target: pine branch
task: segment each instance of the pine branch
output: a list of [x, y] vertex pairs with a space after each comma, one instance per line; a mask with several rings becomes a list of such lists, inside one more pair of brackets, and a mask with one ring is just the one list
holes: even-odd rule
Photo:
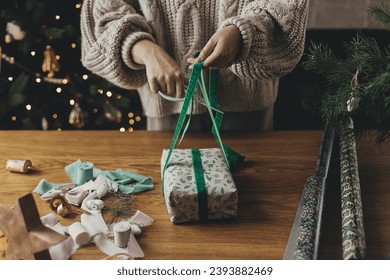
[[[363, 135], [366, 130], [377, 129], [377, 143], [390, 140], [390, 46], [380, 47], [375, 38], [368, 38], [358, 33], [352, 40], [343, 44], [345, 52], [344, 57], [336, 56], [330, 48], [322, 44], [313, 43], [309, 48], [309, 53], [303, 63], [303, 68], [319, 77], [312, 89], [305, 88], [304, 93], [303, 107], [310, 112], [314, 112], [320, 115], [326, 128], [334, 127], [339, 130], [348, 125], [350, 117], [355, 120], [355, 136]], [[390, 11], [382, 6], [373, 8], [372, 12], [385, 23], [390, 24]], [[353, 101], [354, 106], [350, 107]]]
[[390, 8], [384, 4], [381, 5], [372, 7], [370, 10], [371, 13], [376, 17], [378, 21], [382, 23], [389, 29], [390, 29]]

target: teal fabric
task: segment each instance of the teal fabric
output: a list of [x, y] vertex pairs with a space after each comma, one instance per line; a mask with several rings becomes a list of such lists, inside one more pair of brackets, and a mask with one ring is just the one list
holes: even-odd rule
[[36, 193], [42, 195], [47, 192], [51, 190], [54, 190], [58, 188], [61, 184], [55, 183], [50, 183], [45, 180], [46, 179], [41, 179], [41, 180], [36, 187], [34, 191]]
[[74, 182], [78, 185], [81, 185], [93, 179], [93, 167], [94, 167], [93, 163], [89, 162], [82, 162], [78, 167], [78, 169], [76, 179]]
[[[90, 180], [94, 180], [100, 175], [102, 175], [117, 183], [120, 191], [124, 193], [129, 194], [137, 193], [150, 190], [154, 188], [154, 184], [152, 178], [129, 171], [118, 169], [114, 171], [107, 171], [99, 169], [93, 166], [93, 164], [89, 162], [83, 162], [80, 160], [78, 160], [65, 167], [65, 171], [71, 180], [78, 185], [80, 185]], [[41, 195], [51, 190], [57, 189], [61, 184], [47, 182], [45, 179], [42, 179], [33, 191]], [[81, 171], [81, 175], [79, 174]], [[84, 180], [89, 179], [86, 181]]]
[[[117, 183], [121, 192], [128, 194], [131, 193], [136, 193], [153, 189], [154, 185], [152, 178], [129, 171], [118, 169], [114, 171], [106, 171], [93, 167], [93, 180], [100, 175], [102, 175]], [[85, 164], [79, 160], [78, 160], [65, 167], [65, 171], [74, 183], [77, 181], [79, 169]]]

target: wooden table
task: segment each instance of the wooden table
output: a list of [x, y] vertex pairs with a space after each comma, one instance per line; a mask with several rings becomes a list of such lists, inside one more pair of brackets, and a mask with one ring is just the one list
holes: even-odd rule
[[[246, 156], [245, 164], [233, 174], [238, 189], [239, 199], [238, 217], [234, 220], [209, 222], [205, 224], [194, 224], [174, 225], [169, 221], [165, 204], [161, 193], [160, 162], [162, 148], [168, 148], [173, 134], [169, 132], [156, 132], [136, 131], [132, 133], [121, 133], [117, 131], [0, 131], [0, 162], [4, 165], [9, 158], [31, 159], [36, 169], [32, 174], [9, 173], [4, 167], [0, 169], [0, 203], [11, 207], [20, 196], [33, 191], [41, 179], [45, 179], [49, 182], [62, 183], [71, 181], [63, 170], [65, 166], [77, 160], [93, 162], [96, 167], [105, 170], [115, 170], [119, 168], [150, 176], [154, 179], [155, 185], [153, 190], [135, 195], [136, 208], [154, 218], [155, 222], [144, 231], [137, 239], [145, 254], [146, 259], [282, 259], [306, 179], [313, 174], [322, 138], [322, 131], [282, 131], [251, 133], [222, 134], [223, 142]], [[367, 244], [367, 259], [386, 259], [390, 251], [390, 182], [388, 172], [390, 165], [390, 146], [375, 147], [373, 140], [363, 139], [359, 141], [358, 150], [365, 220]], [[341, 240], [337, 217], [325, 218], [324, 232], [320, 257], [324, 259], [341, 259]], [[215, 147], [216, 143], [209, 133], [188, 133], [181, 147]], [[102, 259], [107, 257], [92, 244], [82, 247], [71, 259]], [[49, 205], [33, 194], [41, 216], [50, 213]], [[6, 239], [3, 235], [0, 239], [0, 258], [4, 258], [4, 252], [6, 248]], [[338, 203], [336, 195], [326, 202], [334, 212]], [[61, 223], [70, 224], [79, 218], [61, 218]]]

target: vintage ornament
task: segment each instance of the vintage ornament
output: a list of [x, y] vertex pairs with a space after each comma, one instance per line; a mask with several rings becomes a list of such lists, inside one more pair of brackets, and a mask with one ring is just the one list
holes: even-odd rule
[[45, 50], [44, 53], [44, 59], [42, 65], [42, 71], [45, 73], [47, 73], [47, 77], [51, 78], [54, 77], [54, 74], [59, 71], [59, 64], [56, 58], [56, 55], [54, 51], [51, 47], [50, 45], [47, 45]]
[[85, 127], [86, 124], [87, 114], [83, 111], [78, 103], [75, 103], [73, 108], [70, 113], [69, 118], [69, 124], [77, 128], [81, 128]]
[[123, 116], [121, 111], [110, 104], [109, 103], [109, 107], [108, 105], [105, 114], [105, 116], [109, 121], [119, 123], [123, 120], [122, 119]]
[[358, 78], [360, 70], [358, 68], [351, 81], [351, 86], [352, 90], [350, 94], [350, 97], [347, 102], [347, 111], [350, 112], [354, 111], [358, 108], [360, 100], [361, 99], [357, 97], [355, 93], [357, 88], [359, 84], [359, 82]]
[[13, 40], [19, 41], [24, 39], [26, 34], [21, 28], [21, 27], [14, 22], [13, 21], [11, 22], [7, 22], [6, 28], [6, 32], [11, 36]]
[[354, 110], [358, 109], [360, 100], [359, 98], [354, 96], [353, 92], [351, 92], [351, 95], [347, 102], [347, 111], [349, 112], [356, 111]]
[[46, 117], [42, 117], [41, 122], [42, 130], [48, 130], [49, 125], [48, 121]]
[[14, 39], [12, 35], [8, 33], [7, 33], [4, 38], [5, 43], [10, 44]]

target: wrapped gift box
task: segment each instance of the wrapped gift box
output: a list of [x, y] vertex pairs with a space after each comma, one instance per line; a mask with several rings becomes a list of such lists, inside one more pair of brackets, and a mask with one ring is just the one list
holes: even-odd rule
[[[200, 162], [194, 164], [193, 155], [193, 149], [174, 149], [164, 174], [163, 176], [163, 171], [169, 150], [167, 149], [163, 150], [161, 161], [161, 169], [163, 181], [163, 192], [170, 220], [174, 223], [180, 223], [192, 221], [228, 218], [236, 217], [237, 213], [238, 199], [237, 190], [231, 173], [227, 165], [222, 152], [219, 148], [211, 148], [209, 149], [196, 149], [200, 157]], [[200, 172], [200, 177], [203, 177], [207, 195], [203, 192], [199, 193], [197, 185], [198, 180], [195, 174]]]

